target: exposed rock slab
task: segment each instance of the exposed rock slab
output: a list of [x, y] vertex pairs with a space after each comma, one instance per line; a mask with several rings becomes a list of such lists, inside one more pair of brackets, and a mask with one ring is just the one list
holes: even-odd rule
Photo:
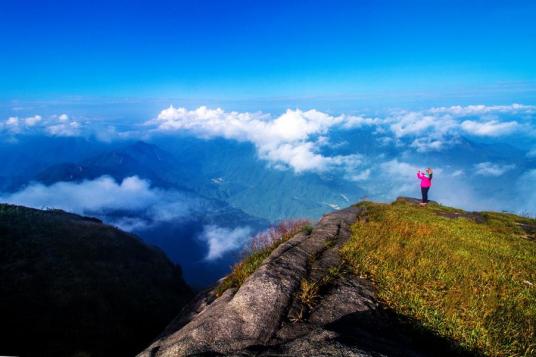
[[[351, 235], [351, 226], [359, 217], [361, 211], [360, 207], [353, 206], [324, 216], [318, 223], [310, 235], [300, 233], [278, 247], [238, 290], [230, 289], [217, 299], [213, 290], [203, 293], [169, 326], [160, 338], [138, 356], [142, 357], [163, 356], [219, 355], [240, 356], [411, 356], [452, 355], [434, 336], [408, 331], [407, 325], [392, 313], [383, 309], [376, 297], [371, 283], [345, 271], [338, 252], [340, 247]], [[307, 305], [298, 297], [301, 281], [318, 284], [317, 294]]]

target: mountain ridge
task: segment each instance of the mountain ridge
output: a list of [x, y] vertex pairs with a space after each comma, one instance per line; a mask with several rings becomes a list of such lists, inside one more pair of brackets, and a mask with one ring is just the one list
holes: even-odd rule
[[0, 354], [31, 356], [69, 356], [78, 355], [103, 356], [112, 354], [121, 355], [131, 355], [152, 339], [192, 296], [192, 292], [183, 280], [180, 267], [172, 263], [160, 249], [146, 245], [139, 238], [102, 223], [99, 219], [77, 215], [56, 209], [42, 210], [13, 205], [0, 204], [0, 280], [2, 287], [0, 297], [0, 313], [4, 326], [0, 346]]
[[[202, 293], [182, 311], [153, 344], [140, 353], [138, 357], [205, 355], [255, 356], [285, 355], [306, 356], [311, 354], [327, 356], [442, 356], [487, 354], [480, 350], [480, 346], [451, 339], [418, 319], [404, 314], [386, 304], [377, 282], [366, 275], [355, 274], [348, 264], [348, 256], [342, 253], [355, 238], [356, 222], [366, 225], [374, 220], [373, 211], [374, 205], [360, 204], [325, 215], [311, 232], [303, 231], [276, 247], [260, 266], [237, 288], [232, 287], [221, 293], [216, 288]], [[495, 226], [495, 216], [487, 213], [466, 212], [445, 207], [433, 202], [426, 208], [419, 207], [416, 199], [400, 198], [392, 205], [417, 212], [428, 212], [442, 222], [460, 222], [487, 228], [487, 223], [500, 230], [506, 226]], [[536, 222], [519, 218], [523, 222], [528, 222], [517, 231], [520, 235], [526, 234], [529, 240], [534, 239]], [[529, 334], [526, 319], [522, 329]], [[523, 345], [528, 340], [520, 340]]]

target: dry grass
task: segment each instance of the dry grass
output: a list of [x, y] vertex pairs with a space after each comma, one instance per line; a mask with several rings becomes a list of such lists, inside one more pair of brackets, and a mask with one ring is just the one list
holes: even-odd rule
[[360, 204], [367, 210], [368, 220], [360, 220], [354, 224], [352, 237], [341, 250], [345, 260], [356, 274], [367, 276], [377, 284], [379, 298], [396, 311], [417, 321], [426, 327], [470, 350], [477, 350], [492, 356], [536, 356], [536, 241], [527, 238], [527, 233], [521, 229], [522, 225], [536, 226], [536, 220], [500, 213], [484, 213], [487, 222], [480, 224], [465, 218], [450, 219], [437, 214], [454, 211], [446, 207], [431, 204], [426, 209], [403, 201], [388, 205], [365, 202]]
[[297, 297], [302, 304], [308, 308], [311, 309], [314, 307], [319, 297], [319, 292], [320, 284], [317, 282], [311, 282], [305, 279], [302, 279], [300, 285], [300, 289]]
[[300, 283], [300, 287], [296, 295], [296, 299], [299, 304], [296, 310], [290, 318], [290, 321], [294, 323], [304, 321], [314, 307], [317, 303], [320, 297], [321, 282], [313, 282], [306, 279], [302, 279]]
[[262, 263], [270, 254], [277, 247], [284, 242], [288, 240], [301, 231], [311, 234], [312, 228], [309, 221], [303, 220], [290, 220], [284, 221], [260, 233], [253, 238], [248, 248], [245, 252], [244, 257], [240, 262], [234, 265], [231, 272], [216, 289], [216, 295], [221, 296], [227, 289], [240, 287], [243, 283]]

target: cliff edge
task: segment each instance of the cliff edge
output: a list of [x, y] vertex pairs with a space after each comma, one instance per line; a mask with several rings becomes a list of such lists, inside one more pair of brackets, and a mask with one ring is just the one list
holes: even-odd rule
[[[361, 236], [360, 227], [375, 227], [380, 231], [397, 231], [390, 224], [402, 222], [408, 231], [407, 236], [417, 243], [419, 236], [413, 236], [411, 225], [419, 216], [422, 221], [415, 231], [417, 235], [428, 224], [433, 226], [436, 220], [450, 229], [453, 224], [467, 225], [471, 229], [479, 228], [487, 230], [497, 214], [476, 213], [453, 209], [432, 203], [426, 208], [419, 207], [413, 199], [401, 198], [389, 206], [367, 202], [325, 215], [310, 231], [303, 230], [278, 246], [239, 288], [230, 288], [221, 293], [217, 288], [200, 294], [166, 329], [159, 338], [141, 353], [139, 357], [166, 356], [211, 355], [264, 356], [273, 355], [310, 356], [401, 356], [476, 355], [483, 353], [481, 347], [451, 337], [440, 329], [401, 308], [387, 300], [383, 281], [364, 269], [356, 270], [348, 250], [356, 241], [366, 243], [366, 235]], [[533, 247], [536, 224], [534, 220], [518, 217], [519, 239], [524, 239]], [[401, 214], [401, 217], [379, 217], [380, 214]], [[395, 292], [403, 290], [405, 282], [398, 276], [401, 285]], [[435, 240], [436, 233], [425, 231]], [[436, 239], [446, 241], [439, 232]], [[534, 335], [529, 330], [528, 341]], [[409, 228], [403, 223], [407, 217]], [[408, 294], [412, 290], [408, 280]]]
[[161, 250], [145, 244], [137, 237], [105, 224], [95, 218], [81, 216], [58, 210], [41, 210], [14, 205], [0, 204], [0, 319], [2, 326], [0, 337], [0, 355], [35, 356], [132, 356], [149, 343], [173, 318], [194, 294], [183, 280], [180, 268], [168, 259]]

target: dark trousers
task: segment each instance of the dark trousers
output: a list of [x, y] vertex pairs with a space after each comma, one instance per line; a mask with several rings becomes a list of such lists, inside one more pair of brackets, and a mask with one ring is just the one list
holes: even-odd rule
[[430, 188], [431, 187], [421, 187], [422, 199], [422, 203], [428, 203], [428, 192]]

